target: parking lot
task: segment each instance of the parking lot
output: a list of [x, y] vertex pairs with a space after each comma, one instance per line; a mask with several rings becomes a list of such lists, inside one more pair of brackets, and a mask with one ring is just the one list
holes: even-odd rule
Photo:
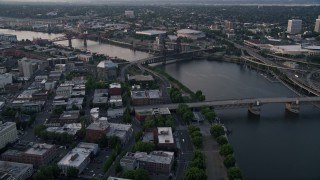
[[80, 176], [87, 177], [93, 177], [100, 178], [102, 177], [104, 173], [103, 172], [103, 164], [111, 154], [111, 150], [110, 149], [106, 150], [104, 149], [100, 149], [97, 156], [93, 158], [92, 158], [90, 163], [86, 168], [81, 174]]

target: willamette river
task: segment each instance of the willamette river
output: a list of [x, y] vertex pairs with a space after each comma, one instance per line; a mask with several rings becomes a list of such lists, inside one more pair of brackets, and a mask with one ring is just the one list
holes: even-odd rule
[[[220, 110], [216, 112], [232, 132], [229, 138], [231, 143], [235, 150], [235, 157], [245, 179], [319, 179], [320, 173], [318, 166], [320, 159], [320, 141], [316, 138], [320, 137], [320, 111], [311, 105], [302, 105], [300, 114], [296, 116], [286, 112], [284, 104], [274, 104], [270, 105], [263, 105], [260, 119], [253, 119], [248, 116], [247, 109], [240, 109]], [[181, 62], [174, 64], [168, 64], [163, 68], [171, 75], [193, 90], [202, 90], [208, 100], [239, 99], [243, 98], [264, 97], [290, 97], [295, 96], [292, 92], [279, 83], [271, 83], [258, 73], [256, 71], [247, 69], [238, 65], [229, 63], [202, 60], [196, 61]]]
[[[320, 136], [320, 111], [310, 105], [302, 105], [298, 116], [292, 116], [292, 114], [286, 112], [283, 104], [274, 104], [270, 105], [263, 105], [260, 119], [253, 119], [248, 116], [247, 109], [240, 109], [220, 110], [216, 112], [232, 132], [229, 138], [235, 150], [235, 156], [245, 179], [264, 179], [268, 180], [273, 179], [320, 179], [320, 173], [318, 163], [320, 160], [320, 141], [316, 139]], [[164, 68], [171, 75], [193, 90], [202, 90], [208, 100], [238, 99], [242, 98], [265, 97], [290, 97], [295, 96], [292, 92], [279, 83], [271, 83], [258, 73], [235, 64], [202, 60], [197, 61], [187, 61], [174, 64], [167, 64]], [[89, 40], [87, 49], [92, 52], [96, 52], [131, 60], [148, 57], [147, 53], [141, 52], [106, 44], [101, 44]], [[61, 36], [61, 34], [53, 34], [39, 33], [24, 31], [16, 31], [0, 29], [0, 32], [16, 34], [19, 39], [30, 39], [39, 37], [50, 39]], [[72, 40], [73, 46], [80, 49], [84, 48], [82, 40]], [[67, 45], [67, 41], [59, 42], [59, 44]]]
[[[139, 51], [135, 51], [130, 49], [108, 44], [100, 44], [99, 42], [87, 40], [87, 47], [86, 49], [93, 53], [98, 53], [107, 55], [111, 57], [116, 57], [130, 61], [137, 60], [149, 57], [150, 55], [147, 53]], [[0, 33], [14, 34], [17, 35], [17, 39], [20, 40], [25, 39], [33, 40], [34, 38], [51, 39], [64, 36], [63, 34], [51, 34], [38, 32], [26, 31], [18, 31], [7, 29], [0, 29]], [[72, 46], [75, 48], [81, 49], [85, 49], [83, 40], [79, 39], [73, 39], [72, 42]], [[58, 41], [60, 42], [56, 42], [56, 44], [65, 45], [63, 46], [68, 46], [68, 41]]]

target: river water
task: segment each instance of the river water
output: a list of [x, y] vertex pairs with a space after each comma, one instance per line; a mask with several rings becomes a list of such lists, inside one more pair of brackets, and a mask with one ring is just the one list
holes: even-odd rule
[[[149, 54], [141, 51], [135, 51], [130, 49], [108, 44], [100, 44], [99, 42], [88, 40], [87, 43], [87, 48], [84, 47], [84, 43], [83, 40], [79, 39], [72, 39], [72, 44], [74, 48], [82, 49], [86, 49], [91, 52], [93, 53], [97, 53], [104, 54], [111, 57], [116, 57], [130, 61], [138, 60], [141, 59], [146, 58], [150, 56]], [[63, 34], [51, 34], [38, 32], [26, 31], [17, 31], [9, 29], [0, 29], [0, 33], [13, 34], [17, 35], [17, 39], [20, 40], [25, 39], [33, 40], [34, 38], [51, 39], [64, 36]], [[63, 46], [68, 46], [68, 41], [58, 41], [60, 42], [56, 42], [56, 44], [65, 45]]]
[[[320, 111], [311, 105], [302, 105], [300, 111], [300, 115], [293, 115], [285, 111], [285, 104], [274, 104], [270, 105], [263, 105], [260, 119], [249, 117], [246, 109], [240, 109], [218, 110], [218, 114], [232, 132], [229, 138], [230, 142], [234, 148], [236, 159], [245, 179], [320, 179], [320, 172], [318, 166], [320, 159], [320, 142], [317, 137], [320, 137]], [[202, 60], [196, 61], [187, 61], [174, 64], [168, 64], [163, 67], [167, 72], [192, 90], [202, 90], [208, 100], [239, 99], [243, 98], [264, 97], [290, 97], [295, 96], [292, 92], [279, 83], [272, 83], [267, 80], [257, 72], [235, 64]]]
[[[263, 105], [260, 119], [248, 117], [247, 109], [237, 109], [221, 110], [217, 111], [218, 114], [232, 132], [232, 134], [229, 139], [235, 150], [235, 156], [245, 179], [320, 179], [320, 172], [318, 166], [318, 162], [320, 162], [320, 142], [317, 137], [320, 137], [320, 111], [310, 105], [302, 105], [300, 114], [296, 116], [286, 112], [283, 104], [274, 104], [270, 105]], [[250, 70], [235, 64], [202, 60], [196, 61], [186, 61], [173, 64], [168, 64], [163, 67], [168, 73], [180, 81], [192, 90], [202, 90], [208, 100], [215, 100], [234, 99], [260, 97], [290, 97], [295, 96], [292, 92], [279, 83], [271, 83], [254, 70]], [[146, 53], [106, 44], [100, 44], [94, 41], [88, 41], [87, 49], [93, 52], [101, 53], [129, 60], [134, 60], [150, 56]], [[16, 34], [19, 40], [36, 38], [51, 39], [62, 36], [61, 34], [54, 34], [40, 33], [25, 31], [17, 31], [0, 29], [0, 33]], [[84, 48], [82, 40], [77, 39], [72, 41], [74, 47], [82, 49]], [[63, 45], [68, 45], [67, 41], [57, 42]]]

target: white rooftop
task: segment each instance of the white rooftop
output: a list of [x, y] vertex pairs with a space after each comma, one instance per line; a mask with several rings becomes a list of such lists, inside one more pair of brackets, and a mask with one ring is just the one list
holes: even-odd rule
[[91, 150], [90, 150], [83, 148], [74, 148], [58, 162], [58, 165], [61, 165], [75, 167], [79, 167], [82, 163], [83, 162], [90, 156]]
[[158, 132], [158, 143], [161, 144], [165, 144], [170, 143], [170, 144], [174, 143], [173, 135], [172, 132], [172, 128], [170, 127], [159, 127], [157, 128]]

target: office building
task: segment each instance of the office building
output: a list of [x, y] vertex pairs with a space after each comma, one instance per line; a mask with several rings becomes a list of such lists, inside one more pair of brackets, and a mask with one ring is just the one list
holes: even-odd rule
[[4, 122], [0, 121], [0, 149], [4, 148], [8, 143], [12, 143], [16, 141], [18, 139], [18, 135], [17, 131], [16, 124], [15, 122], [8, 122], [2, 123]]
[[93, 156], [97, 155], [99, 150], [99, 145], [97, 144], [84, 142], [80, 142], [77, 146], [77, 148], [82, 148], [90, 151]]
[[49, 127], [45, 130], [48, 132], [59, 133], [59, 134], [66, 133], [70, 135], [74, 136], [78, 133], [77, 132], [81, 130], [81, 125], [82, 127], [81, 123], [73, 123], [71, 124], [66, 124], [60, 127]]
[[117, 75], [117, 72], [118, 64], [115, 63], [109, 60], [104, 60], [106, 61], [101, 61], [97, 66], [96, 72], [97, 70], [97, 75], [98, 79], [103, 80], [107, 80], [105, 81], [112, 80], [116, 79]]
[[302, 28], [302, 20], [298, 19], [291, 19], [293, 20], [288, 20], [288, 23], [287, 32], [291, 34], [297, 34], [301, 32]]
[[30, 164], [17, 163], [13, 162], [4, 161], [0, 161], [0, 179], [3, 180], [23, 180], [30, 179], [33, 173], [33, 166]]
[[230, 21], [226, 20], [225, 22], [224, 20], [224, 25], [225, 29], [229, 30], [234, 29], [234, 23]]
[[144, 109], [136, 108], [135, 111], [135, 118], [139, 121], [144, 121], [147, 117], [152, 116], [158, 115], [167, 116], [171, 116], [171, 113], [169, 109], [167, 108], [156, 108]]
[[316, 32], [320, 32], [320, 14], [316, 20], [315, 24], [315, 28], [314, 31]]
[[59, 119], [60, 125], [75, 123], [78, 123], [79, 122], [80, 112], [79, 110], [75, 110], [71, 111], [65, 111], [61, 114]]
[[109, 93], [111, 96], [120, 95], [122, 94], [122, 90], [121, 85], [120, 83], [113, 83], [109, 85]]
[[137, 161], [135, 157], [135, 153], [129, 152], [127, 152], [126, 155], [121, 158], [120, 163], [121, 167], [123, 167], [124, 171], [130, 170], [134, 170], [137, 166]]
[[145, 105], [154, 104], [158, 104], [162, 103], [162, 92], [159, 90], [132, 90], [131, 92], [131, 96], [133, 105]]
[[14, 42], [12, 43], [17, 42], [17, 36], [15, 35], [10, 34], [6, 34], [0, 33], [0, 41], [9, 42]]
[[97, 122], [91, 123], [86, 129], [86, 140], [91, 141], [99, 140], [103, 135], [106, 135], [108, 137], [116, 136], [120, 139], [122, 144], [124, 144], [129, 140], [132, 135], [133, 131], [132, 126], [131, 124], [121, 124], [115, 123], [101, 122], [101, 120], [100, 120]]
[[90, 156], [92, 152], [92, 150], [91, 149], [79, 148], [77, 147], [73, 149], [60, 160], [57, 164], [60, 169], [61, 169], [63, 174], [67, 175], [68, 169], [70, 168], [74, 168], [78, 169], [78, 173], [81, 174], [82, 172], [90, 162]]
[[173, 139], [172, 128], [170, 127], [158, 127], [157, 129], [158, 143], [158, 147], [162, 149], [173, 149], [175, 148], [174, 137]]
[[13, 82], [12, 74], [10, 73], [6, 73], [4, 74], [0, 74], [0, 88], [4, 88], [6, 86], [4, 85], [10, 84], [14, 83]]
[[132, 153], [128, 152], [120, 161], [120, 165], [125, 169], [131, 170], [130, 169], [138, 167], [146, 170], [150, 172], [160, 173], [169, 174], [171, 171], [174, 159], [174, 154], [173, 152], [163, 151], [154, 151], [149, 154], [145, 152], [140, 152]]
[[6, 151], [1, 155], [1, 159], [7, 161], [23, 163], [32, 164], [36, 167], [38, 167], [51, 163], [54, 158], [56, 157], [57, 153], [57, 148], [55, 145], [34, 143], [32, 142], [28, 143], [24, 143], [22, 142], [17, 144], [13, 147], [14, 148]]
[[31, 59], [27, 58], [23, 58], [19, 60], [18, 59], [18, 64], [19, 72], [20, 76], [23, 76], [25, 78], [30, 79], [37, 70], [41, 69], [45, 66], [45, 62], [43, 62], [39, 60]]
[[134, 18], [135, 16], [134, 15], [134, 11], [128, 10], [125, 11], [125, 16], [129, 18]]

